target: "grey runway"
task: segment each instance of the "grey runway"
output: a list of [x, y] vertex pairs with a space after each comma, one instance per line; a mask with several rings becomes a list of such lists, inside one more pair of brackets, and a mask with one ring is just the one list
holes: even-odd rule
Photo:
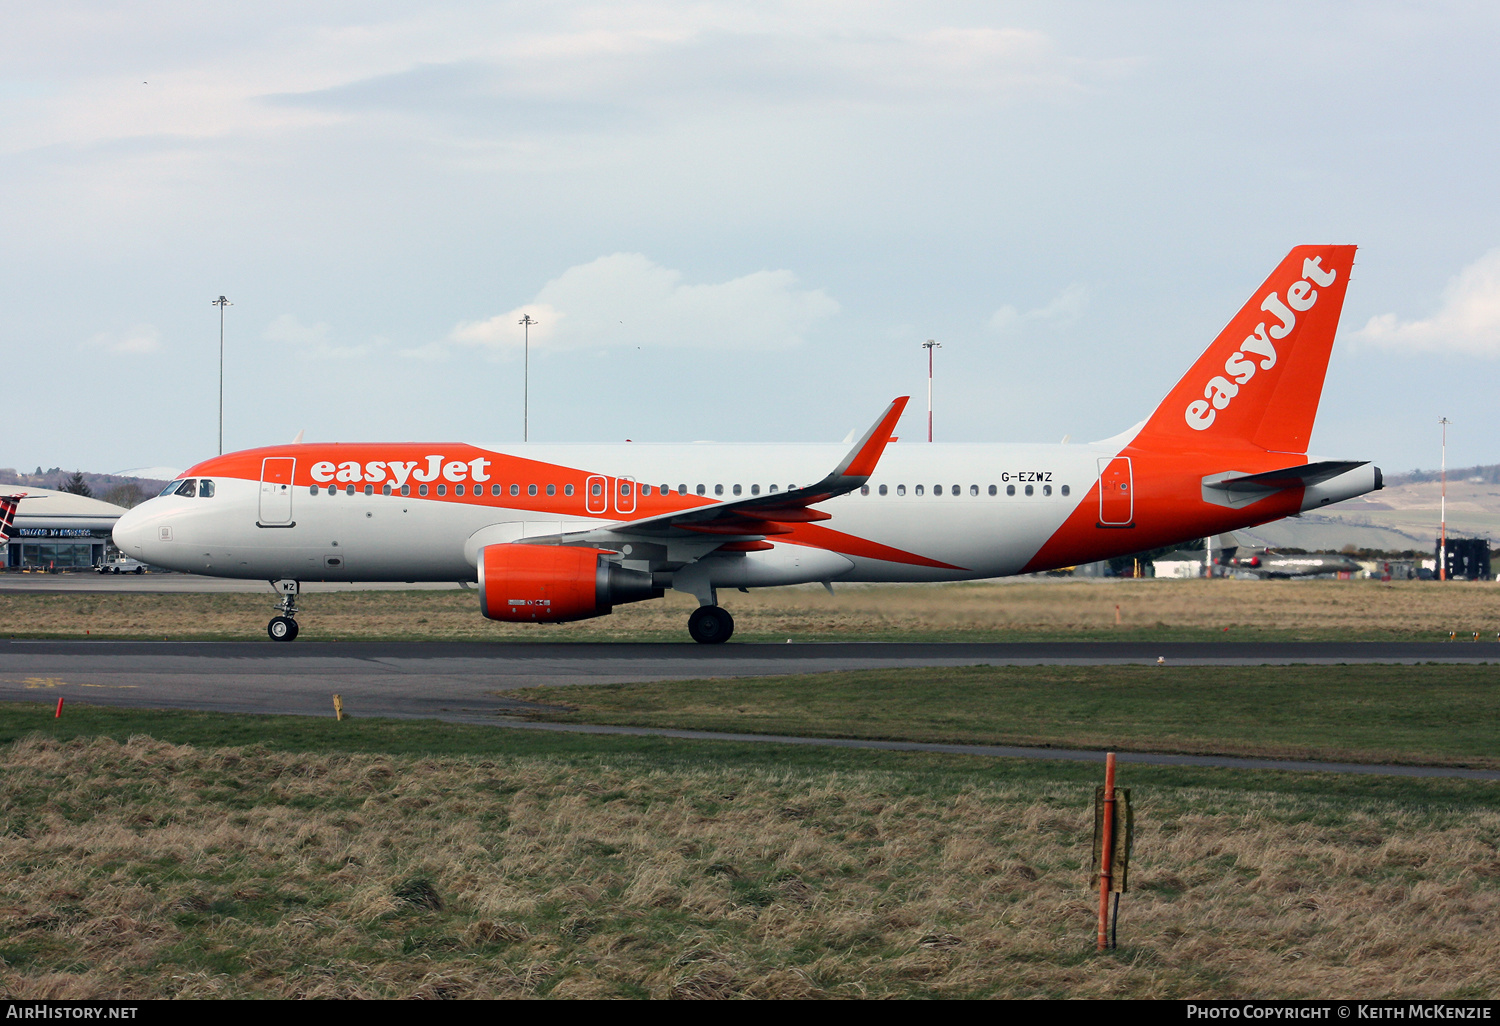
[[[182, 573], [161, 573], [112, 575], [89, 571], [77, 573], [39, 574], [0, 573], [0, 594], [69, 593], [124, 593], [157, 594], [203, 593], [213, 594], [236, 593], [275, 595], [274, 589], [268, 581], [214, 578]], [[304, 594], [325, 594], [358, 591], [459, 590], [459, 583], [401, 582], [342, 583], [338, 582], [304, 582], [301, 587]]]
[[[1160, 658], [1172, 666], [1331, 664], [1500, 663], [1500, 646], [1477, 643], [1172, 642], [874, 643], [693, 645], [653, 643], [292, 642], [266, 642], [11, 641], [0, 643], [0, 699], [53, 701], [60, 696], [101, 705], [243, 713], [329, 715], [333, 693], [339, 693], [349, 712], [366, 717], [426, 718], [505, 725], [502, 718], [528, 706], [505, 692], [534, 685], [598, 684], [658, 680], [807, 673], [838, 670], [988, 665], [1155, 665]], [[1022, 754], [1018, 748], [990, 753], [966, 746], [918, 746], [914, 748], [982, 754]], [[1070, 757], [1041, 749], [1033, 757]], [[1239, 765], [1245, 760], [1222, 760], [1214, 764]], [[795, 744], [809, 739], [765, 739]], [[699, 736], [697, 732], [650, 732]]]

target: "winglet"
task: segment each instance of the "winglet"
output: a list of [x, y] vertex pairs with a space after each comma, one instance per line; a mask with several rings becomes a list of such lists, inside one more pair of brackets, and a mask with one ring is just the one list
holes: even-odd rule
[[832, 477], [854, 477], [866, 479], [873, 474], [886, 446], [891, 440], [897, 423], [910, 397], [905, 395], [894, 400], [875, 423], [864, 435], [835, 470]]

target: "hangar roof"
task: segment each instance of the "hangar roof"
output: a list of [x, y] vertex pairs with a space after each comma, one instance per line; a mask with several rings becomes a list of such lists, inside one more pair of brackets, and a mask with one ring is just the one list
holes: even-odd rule
[[25, 497], [19, 501], [16, 517], [17, 526], [94, 526], [90, 522], [106, 521], [111, 524], [126, 512], [125, 508], [98, 499], [55, 490], [28, 486], [14, 486], [14, 490], [6, 488], [6, 493], [25, 492]]

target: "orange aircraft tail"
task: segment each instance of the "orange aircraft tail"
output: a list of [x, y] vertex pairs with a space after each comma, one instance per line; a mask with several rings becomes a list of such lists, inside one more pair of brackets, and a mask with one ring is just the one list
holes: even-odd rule
[[1355, 246], [1300, 246], [1293, 249], [1161, 403], [1134, 440], [1135, 447], [1179, 451], [1251, 446], [1270, 451], [1305, 455], [1355, 255]]

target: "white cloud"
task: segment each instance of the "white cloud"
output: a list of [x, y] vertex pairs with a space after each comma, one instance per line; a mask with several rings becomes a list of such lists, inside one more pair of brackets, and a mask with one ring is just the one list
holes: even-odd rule
[[141, 324], [119, 333], [100, 333], [90, 338], [89, 345], [112, 352], [127, 355], [150, 355], [162, 351], [161, 333], [153, 325]]
[[380, 122], [387, 113], [413, 119], [438, 136], [454, 131], [454, 121], [477, 121], [484, 135], [520, 117], [528, 139], [547, 126], [616, 121], [621, 108], [721, 110], [726, 101], [762, 108], [792, 102], [850, 102], [871, 106], [949, 103], [962, 96], [984, 103], [1079, 94], [1117, 63], [1065, 55], [1050, 35], [1030, 28], [945, 24], [941, 14], [830, 4], [797, 5], [562, 3], [522, 12], [509, 5], [440, 2], [409, 10], [343, 12], [274, 1], [251, 14], [169, 2], [144, 13], [37, 8], [7, 27], [21, 44], [5, 50], [13, 67], [0, 153], [132, 139], [191, 148], [195, 142], [240, 137], [259, 141], [351, 121]]
[[991, 329], [1002, 333], [1018, 330], [1031, 325], [1041, 325], [1056, 329], [1062, 329], [1072, 325], [1081, 317], [1088, 301], [1087, 289], [1082, 284], [1074, 283], [1067, 286], [1047, 305], [1022, 313], [1013, 306], [1007, 305], [996, 310], [989, 320], [988, 325]]
[[[461, 323], [450, 332], [449, 343], [515, 353], [522, 348], [524, 335], [519, 320], [529, 313], [536, 322], [529, 333], [532, 347], [556, 350], [601, 349], [632, 347], [682, 348], [693, 347], [741, 350], [777, 350], [798, 346], [815, 323], [840, 311], [838, 303], [821, 290], [798, 290], [795, 274], [786, 270], [760, 271], [717, 284], [685, 285], [681, 272], [662, 267], [641, 254], [617, 253], [571, 268], [545, 285], [531, 302], [486, 320]], [[428, 346], [405, 355], [434, 355]]]
[[370, 344], [348, 345], [335, 345], [330, 340], [331, 327], [324, 321], [309, 326], [302, 324], [294, 315], [284, 314], [275, 319], [264, 331], [263, 337], [269, 341], [278, 342], [294, 347], [299, 357], [306, 359], [344, 359], [359, 358], [367, 355], [371, 348]]
[[1452, 352], [1484, 356], [1500, 356], [1500, 249], [1494, 249], [1463, 269], [1445, 288], [1439, 310], [1426, 320], [1401, 321], [1394, 312], [1373, 317], [1353, 337], [1384, 347], [1411, 351]]

